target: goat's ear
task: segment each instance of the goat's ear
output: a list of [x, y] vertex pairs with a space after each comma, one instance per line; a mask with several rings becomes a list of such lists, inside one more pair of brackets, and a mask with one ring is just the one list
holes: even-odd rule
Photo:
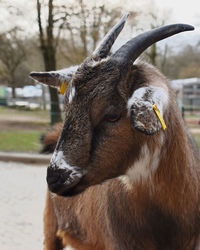
[[151, 86], [147, 87], [143, 87], [136, 90], [128, 101], [128, 113], [130, 116], [131, 123], [134, 128], [142, 132], [147, 135], [152, 135], [156, 133], [161, 129], [162, 125], [154, 109], [153, 105], [155, 104], [158, 109], [160, 113], [161, 117], [163, 117], [164, 111], [167, 105], [168, 101], [168, 95], [166, 91], [162, 88], [155, 87]]
[[42, 72], [31, 72], [29, 76], [33, 79], [37, 81], [50, 86], [59, 88], [61, 84], [61, 83], [65, 82], [69, 83], [71, 80], [74, 73], [75, 75], [76, 69], [77, 71], [78, 66], [73, 66], [71, 67], [56, 71]]

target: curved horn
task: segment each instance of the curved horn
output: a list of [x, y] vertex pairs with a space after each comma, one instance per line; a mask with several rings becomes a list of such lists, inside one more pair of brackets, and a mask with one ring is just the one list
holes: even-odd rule
[[98, 46], [93, 53], [92, 59], [93, 58], [95, 60], [101, 59], [107, 56], [112, 46], [119, 34], [123, 28], [127, 18], [129, 15], [130, 14], [125, 14], [122, 18], [106, 35], [102, 41]]
[[133, 63], [140, 55], [143, 51], [156, 42], [176, 34], [182, 32], [192, 30], [194, 30], [194, 27], [190, 25], [184, 24], [173, 24], [171, 25], [163, 26], [141, 34], [130, 40], [124, 45], [119, 49], [118, 49], [112, 57], [120, 63], [120, 65], [131, 61]]

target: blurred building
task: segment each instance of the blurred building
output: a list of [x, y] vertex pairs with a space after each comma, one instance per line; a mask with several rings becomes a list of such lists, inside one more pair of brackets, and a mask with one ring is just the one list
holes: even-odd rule
[[[48, 87], [41, 84], [38, 84], [34, 85], [29, 85], [25, 86], [22, 88], [16, 88], [15, 90], [16, 94], [16, 98], [12, 99], [12, 89], [8, 87], [4, 86], [0, 86], [0, 105], [8, 106], [19, 107], [27, 109], [50, 109], [50, 96], [49, 92]], [[61, 109], [63, 109], [63, 105], [64, 97], [63, 95], [59, 95]]]
[[174, 89], [177, 96], [178, 104], [181, 102], [181, 105], [184, 106], [185, 110], [196, 111], [200, 111], [200, 78], [187, 78], [189, 79], [184, 79], [172, 80], [171, 83], [173, 89]]
[[32, 86], [34, 85], [29, 85], [22, 88], [16, 88], [15, 90], [16, 94], [16, 98], [14, 100], [12, 97], [12, 89], [8, 87], [7, 88], [7, 105], [10, 106], [15, 106], [29, 108], [31, 109], [40, 108], [42, 104], [42, 92], [41, 85], [37, 84], [39, 85]]
[[0, 86], [0, 106], [7, 106], [7, 88], [4, 86]]

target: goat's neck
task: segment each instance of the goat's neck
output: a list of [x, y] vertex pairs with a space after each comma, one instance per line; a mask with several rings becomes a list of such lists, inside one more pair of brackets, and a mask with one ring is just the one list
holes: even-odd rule
[[190, 149], [187, 141], [188, 139], [183, 124], [177, 124], [178, 130], [173, 132], [170, 136], [167, 131], [163, 137], [163, 132], [160, 133], [160, 138], [155, 147], [151, 140], [142, 146], [140, 160], [134, 162], [133, 166], [127, 171], [127, 177], [120, 177], [126, 186], [126, 188], [132, 191], [133, 195], [143, 196], [159, 205], [169, 209], [174, 213], [180, 213], [181, 209], [184, 208], [186, 214], [194, 209], [195, 209], [198, 194], [197, 175], [196, 169], [193, 165], [192, 167]]

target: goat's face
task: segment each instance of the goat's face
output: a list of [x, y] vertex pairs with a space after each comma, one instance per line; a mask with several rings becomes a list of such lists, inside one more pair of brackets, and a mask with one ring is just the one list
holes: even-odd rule
[[103, 182], [104, 180], [118, 176], [124, 173], [135, 157], [137, 157], [139, 148], [138, 141], [134, 139], [135, 135], [131, 126], [130, 119], [127, 115], [127, 98], [128, 94], [125, 88], [120, 87], [120, 75], [116, 62], [110, 60], [95, 64], [96, 66], [85, 65], [78, 70], [73, 79], [65, 101], [66, 108], [64, 126], [50, 165], [48, 168], [47, 180], [50, 191], [63, 195], [72, 195], [82, 191], [89, 186]]
[[[63, 71], [46, 73], [31, 73], [32, 77], [50, 85], [59, 86], [62, 80], [70, 82], [66, 94], [65, 107], [65, 118], [63, 129], [49, 167], [47, 171], [47, 180], [50, 191], [65, 196], [71, 196], [81, 192], [91, 185], [99, 184], [108, 179], [119, 176], [125, 173], [139, 155], [141, 147], [144, 143], [146, 134], [153, 134], [157, 132], [161, 129], [161, 125], [153, 110], [153, 103], [157, 104], [162, 114], [168, 97], [166, 92], [157, 87], [147, 87], [145, 83], [149, 79], [145, 79], [145, 75], [137, 72], [137, 67], [133, 66], [133, 61], [149, 46], [154, 42], [176, 33], [186, 30], [192, 29], [191, 26], [183, 25], [176, 25], [166, 26], [146, 33], [129, 41], [126, 45], [121, 47], [113, 56], [106, 57], [115, 39], [123, 27], [125, 21], [126, 15], [111, 31], [93, 54], [91, 58], [86, 60], [80, 67], [71, 68], [72, 73]], [[138, 129], [142, 133], [137, 132]], [[74, 75], [71, 81], [72, 74]]]
[[[68, 88], [65, 98], [65, 119], [61, 135], [47, 171], [47, 180], [49, 188], [52, 192], [65, 196], [71, 196], [83, 191], [88, 187], [92, 185], [99, 184], [108, 179], [123, 175], [139, 156], [143, 144], [146, 136], [160, 131], [161, 125], [153, 110], [153, 104], [156, 103], [161, 111], [163, 110], [163, 103], [167, 101], [167, 94], [163, 93], [161, 89], [156, 87], [154, 88], [145, 86], [146, 80], [143, 73], [139, 73], [136, 66], [130, 65], [127, 73], [122, 77], [120, 73], [120, 67], [116, 61], [111, 58], [100, 62], [86, 61], [76, 72]], [[161, 93], [163, 98], [162, 103], [158, 97]], [[140, 97], [140, 89], [143, 93]]]

